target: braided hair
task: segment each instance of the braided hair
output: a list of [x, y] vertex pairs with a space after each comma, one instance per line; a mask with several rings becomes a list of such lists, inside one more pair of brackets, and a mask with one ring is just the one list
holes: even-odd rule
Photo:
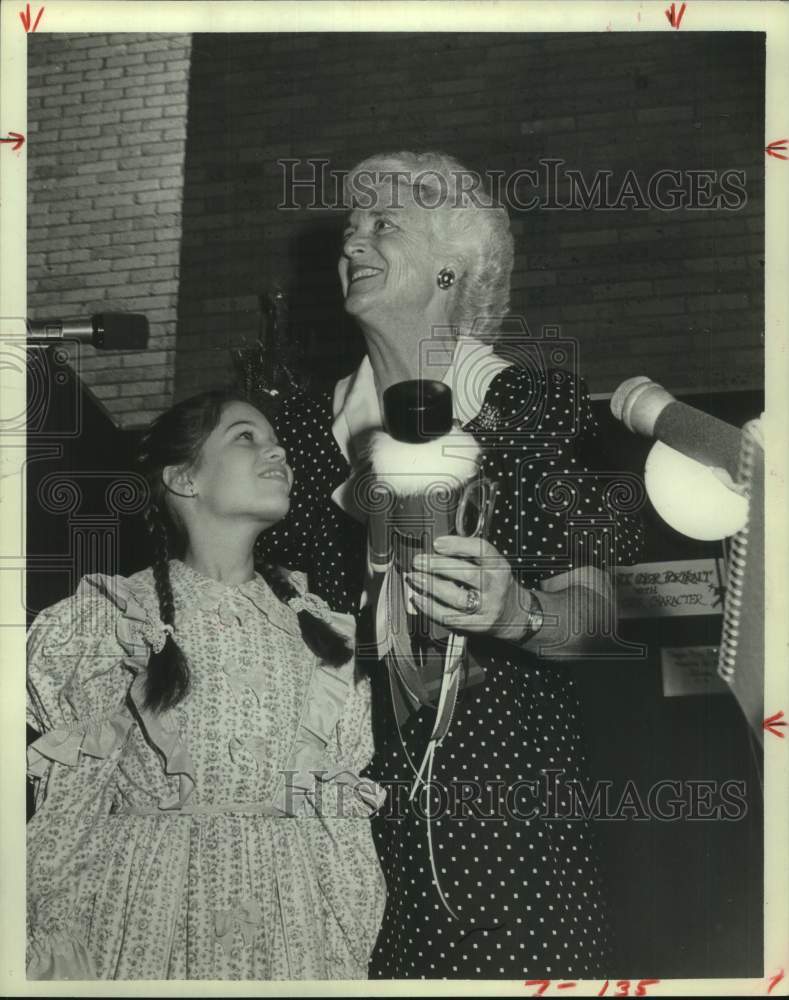
[[[218, 423], [225, 407], [233, 402], [246, 401], [240, 394], [223, 390], [215, 390], [198, 394], [175, 405], [153, 421], [141, 440], [138, 460], [149, 487], [149, 499], [144, 516], [153, 551], [152, 569], [161, 620], [168, 628], [163, 649], [150, 654], [145, 685], [145, 707], [157, 711], [171, 709], [186, 696], [190, 687], [190, 673], [187, 661], [175, 638], [175, 608], [168, 560], [183, 556], [187, 539], [184, 529], [168, 504], [163, 472], [167, 466], [193, 466], [206, 440]], [[326, 622], [304, 609], [297, 614], [304, 640], [311, 651], [329, 665], [338, 666], [348, 661], [353, 653], [344, 638]], [[285, 603], [298, 595], [287, 574], [274, 564], [260, 566], [261, 575], [277, 597]]]
[[[305, 609], [301, 609], [297, 615], [303, 639], [312, 652], [325, 663], [332, 666], [340, 666], [349, 660], [352, 653], [343, 637], [324, 621]], [[277, 597], [286, 603], [298, 594], [286, 573], [279, 567], [271, 563], [260, 566], [261, 575]]]

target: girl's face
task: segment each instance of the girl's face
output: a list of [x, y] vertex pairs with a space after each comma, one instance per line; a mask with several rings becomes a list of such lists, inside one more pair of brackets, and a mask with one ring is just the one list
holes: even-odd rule
[[225, 406], [219, 421], [204, 443], [199, 457], [189, 474], [197, 501], [197, 507], [217, 518], [241, 518], [257, 520], [266, 528], [282, 519], [288, 511], [294, 474], [287, 464], [285, 451], [278, 443], [270, 423], [257, 409], [245, 402], [235, 401]]

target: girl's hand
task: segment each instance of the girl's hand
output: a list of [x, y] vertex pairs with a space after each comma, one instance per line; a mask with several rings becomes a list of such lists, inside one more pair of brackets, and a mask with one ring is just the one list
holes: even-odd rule
[[406, 580], [415, 592], [413, 598], [415, 606], [431, 620], [454, 631], [469, 633], [491, 633], [502, 639], [510, 639], [520, 636], [526, 627], [526, 613], [519, 600], [521, 589], [513, 576], [507, 561], [491, 543], [476, 537], [443, 536], [434, 542], [435, 554], [420, 554], [413, 559], [413, 571], [406, 575]]

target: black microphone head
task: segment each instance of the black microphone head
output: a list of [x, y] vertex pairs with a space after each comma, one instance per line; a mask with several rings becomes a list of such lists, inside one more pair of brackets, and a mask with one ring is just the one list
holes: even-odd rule
[[103, 313], [92, 317], [93, 332], [92, 343], [94, 347], [100, 350], [142, 350], [147, 347], [149, 335], [149, 326], [147, 317], [141, 314], [121, 313]]
[[451, 430], [453, 419], [452, 392], [450, 387], [442, 382], [431, 380], [411, 380], [394, 384], [385, 390], [383, 397], [384, 421], [388, 433], [396, 440], [408, 443], [422, 443], [445, 434]]

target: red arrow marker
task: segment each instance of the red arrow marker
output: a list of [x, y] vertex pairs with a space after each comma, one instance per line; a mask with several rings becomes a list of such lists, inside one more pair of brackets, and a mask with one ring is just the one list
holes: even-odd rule
[[782, 739], [784, 738], [784, 733], [779, 731], [774, 727], [787, 727], [787, 721], [777, 721], [782, 719], [784, 714], [783, 709], [777, 713], [769, 717], [764, 719], [762, 725], [763, 729]]
[[25, 12], [19, 12], [20, 20], [21, 18], [26, 33], [34, 32], [38, 26], [45, 9], [43, 6], [39, 11], [35, 21], [31, 29], [31, 16], [30, 5], [28, 2]]
[[671, 7], [664, 12], [671, 26], [676, 29], [679, 29], [686, 7], [686, 3], [683, 2], [678, 12], [676, 10], [676, 5], [672, 2]]
[[787, 152], [787, 146], [788, 138], [783, 138], [785, 139], [776, 140], [768, 144], [765, 148], [765, 152], [770, 156], [783, 160], [789, 159], [788, 157], [781, 154]]
[[784, 971], [782, 968], [770, 981], [767, 991], [768, 995], [770, 993], [774, 986], [784, 978]]
[[13, 142], [13, 151], [16, 151], [24, 144], [25, 140], [24, 136], [13, 131], [9, 133], [9, 137], [0, 139], [0, 143], [8, 143]]

